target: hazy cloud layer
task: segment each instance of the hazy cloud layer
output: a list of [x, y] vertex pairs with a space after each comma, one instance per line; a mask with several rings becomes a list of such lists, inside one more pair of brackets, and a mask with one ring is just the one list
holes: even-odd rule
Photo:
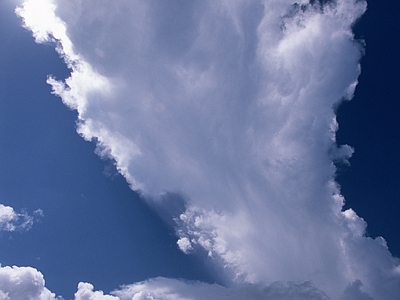
[[212, 300], [229, 299], [236, 300], [249, 299], [302, 300], [324, 300], [329, 299], [323, 292], [315, 288], [312, 284], [308, 282], [300, 284], [288, 283], [275, 283], [268, 286], [245, 284], [228, 288], [217, 285], [213, 285], [197, 282], [185, 282], [172, 279], [158, 278], [144, 282], [138, 283], [126, 287], [114, 293], [119, 296], [121, 300], [147, 300], [154, 299], [177, 300], [191, 299], [196, 300], [208, 299]]
[[[359, 62], [363, 49], [360, 42], [354, 41], [351, 26], [366, 10], [365, 1], [347, 0], [331, 1], [323, 6], [302, 1], [277, 0], [197, 1], [136, 1], [27, 0], [17, 11], [38, 42], [56, 41], [58, 51], [71, 69], [71, 76], [62, 82], [49, 77], [54, 93], [79, 114], [78, 132], [87, 140], [97, 140], [99, 154], [112, 158], [133, 189], [138, 191], [153, 205], [165, 206], [171, 192], [186, 200], [185, 208], [175, 219], [179, 248], [188, 253], [202, 247], [224, 272], [232, 288], [199, 284], [195, 289], [201, 293], [216, 293], [215, 299], [223, 299], [235, 285], [261, 287], [253, 299], [262, 299], [274, 281], [278, 283], [286, 298], [290, 291], [309, 282], [316, 299], [323, 299], [325, 294], [334, 299], [395, 299], [400, 293], [400, 270], [397, 259], [392, 257], [383, 238], [365, 238], [366, 223], [351, 210], [341, 211], [344, 200], [334, 179], [336, 169], [333, 162], [346, 162], [354, 151], [347, 145], [337, 146], [335, 138], [337, 127], [334, 109], [341, 101], [352, 97], [360, 71]], [[194, 289], [193, 285], [173, 280], [157, 279], [128, 287], [119, 294], [138, 290], [133, 299], [171, 299], [174, 292], [185, 300], [185, 289]], [[92, 286], [81, 284], [79, 291], [90, 293]], [[96, 293], [91, 299], [107, 297]], [[154, 286], [161, 287], [155, 295]]]

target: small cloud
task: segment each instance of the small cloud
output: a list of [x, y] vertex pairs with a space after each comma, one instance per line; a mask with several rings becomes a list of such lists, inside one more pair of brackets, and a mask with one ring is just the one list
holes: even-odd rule
[[36, 217], [43, 217], [43, 211], [40, 209], [34, 211], [33, 216], [29, 215], [25, 210], [20, 213], [15, 212], [13, 208], [9, 206], [6, 206], [0, 203], [0, 231], [6, 231], [10, 232], [17, 231], [29, 230], [32, 226]]
[[115, 296], [107, 295], [106, 295], [101, 291], [94, 291], [94, 287], [92, 284], [88, 283], [80, 282], [78, 285], [78, 290], [75, 294], [75, 300], [119, 300], [121, 299]]
[[181, 237], [177, 242], [177, 244], [180, 250], [186, 254], [190, 253], [193, 249], [193, 248], [190, 241], [187, 237]]

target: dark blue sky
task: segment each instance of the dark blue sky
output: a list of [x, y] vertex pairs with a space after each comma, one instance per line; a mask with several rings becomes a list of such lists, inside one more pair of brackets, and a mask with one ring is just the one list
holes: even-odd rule
[[[2, 2], [0, 6], [0, 184], [0, 202], [12, 206], [18, 211], [25, 208], [29, 213], [39, 208], [45, 213], [28, 233], [0, 233], [1, 252], [0, 261], [2, 265], [27, 265], [35, 267], [44, 273], [49, 289], [67, 298], [72, 296], [79, 281], [90, 281], [98, 289], [109, 291], [124, 283], [130, 283], [156, 276], [179, 277], [209, 281], [215, 280], [196, 257], [184, 255], [177, 248], [173, 230], [168, 230], [157, 216], [131, 191], [123, 178], [117, 174], [111, 162], [101, 160], [94, 153], [94, 144], [86, 142], [75, 132], [76, 113], [67, 109], [59, 99], [50, 94], [51, 89], [46, 83], [47, 74], [52, 74], [62, 79], [69, 73], [52, 47], [35, 44], [30, 33], [22, 28], [18, 19], [12, 12], [12, 7]], [[369, 10], [355, 28], [357, 37], [365, 39], [367, 46], [366, 54], [362, 61], [362, 72], [354, 99], [343, 104], [338, 110], [339, 131], [337, 141], [353, 146], [356, 151], [350, 162], [352, 167], [340, 166], [338, 179], [347, 202], [346, 207], [351, 207], [368, 222], [368, 233], [372, 236], [383, 235], [394, 255], [400, 256], [399, 225], [398, 217], [400, 210], [400, 160], [398, 156], [400, 152], [400, 86], [398, 82], [400, 43], [399, 3], [395, 1], [370, 1]]]
[[355, 148], [355, 153], [350, 161], [351, 167], [345, 167], [340, 170], [338, 180], [342, 187], [342, 192], [346, 198], [347, 207], [351, 207], [368, 222], [367, 232], [372, 236], [383, 236], [387, 241], [391, 252], [400, 257], [400, 243], [399, 238], [400, 224], [399, 220], [400, 206], [400, 94], [399, 74], [400, 66], [398, 56], [400, 49], [400, 3], [396, 1], [378, 1], [370, 0], [368, 4], [369, 9], [355, 27], [356, 36], [365, 40], [366, 44], [366, 54], [361, 61], [362, 71], [354, 98], [351, 102], [346, 102], [339, 108], [338, 115], [339, 128], [338, 137], [338, 143], [347, 143]]

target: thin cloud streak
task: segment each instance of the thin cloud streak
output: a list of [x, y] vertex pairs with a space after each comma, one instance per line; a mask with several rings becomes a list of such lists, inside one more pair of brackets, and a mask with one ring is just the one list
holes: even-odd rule
[[[351, 299], [394, 299], [400, 292], [400, 275], [397, 258], [392, 257], [383, 238], [365, 238], [366, 223], [352, 210], [342, 211], [344, 199], [335, 180], [336, 163], [346, 163], [353, 153], [351, 146], [336, 144], [335, 134], [338, 129], [334, 109], [342, 100], [352, 98], [360, 71], [359, 61], [363, 52], [362, 43], [355, 40], [350, 27], [367, 9], [364, 1], [331, 1], [324, 5], [287, 1], [130, 1], [50, 1], [27, 0], [16, 11], [38, 43], [55, 42], [58, 51], [71, 70], [71, 76], [61, 82], [50, 76], [48, 82], [65, 104], [78, 112], [78, 132], [87, 140], [96, 140], [99, 155], [111, 158], [134, 190], [138, 191], [151, 206], [167, 207], [177, 193], [185, 205], [172, 213], [167, 209], [159, 209], [173, 216], [178, 237], [177, 246], [187, 254], [202, 248], [224, 272], [229, 288], [199, 284], [195, 285], [162, 278], [125, 288], [133, 299], [150, 299], [164, 295], [185, 295], [185, 290], [216, 293], [215, 299], [220, 299], [238, 285], [245, 290], [250, 286], [264, 287], [253, 299], [265, 297], [273, 282], [278, 282], [282, 297], [306, 294], [311, 284], [315, 299]], [[93, 289], [90, 285], [81, 284], [80, 289]], [[121, 290], [115, 295], [125, 296]]]

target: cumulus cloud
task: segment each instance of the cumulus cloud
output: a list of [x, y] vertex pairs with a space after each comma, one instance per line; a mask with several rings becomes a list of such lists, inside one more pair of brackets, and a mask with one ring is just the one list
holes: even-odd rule
[[17, 267], [15, 266], [11, 267], [8, 266], [4, 267], [0, 267], [0, 300], [55, 300], [55, 294], [51, 293], [45, 286], [45, 282], [42, 274], [34, 268], [28, 267]]
[[106, 295], [101, 291], [94, 291], [94, 287], [92, 284], [88, 283], [80, 282], [78, 285], [78, 290], [75, 294], [75, 300], [119, 300], [119, 298], [111, 295]]
[[[345, 99], [351, 99], [360, 73], [359, 61], [362, 54], [362, 43], [354, 40], [351, 27], [367, 8], [364, 0], [310, 1], [302, 0], [172, 1], [58, 0], [27, 0], [16, 11], [38, 43], [55, 42], [58, 51], [71, 70], [71, 76], [61, 82], [50, 76], [48, 82], [65, 104], [78, 112], [78, 132], [84, 139], [97, 141], [99, 155], [111, 158], [134, 190], [153, 206], [162, 207], [158, 211], [173, 218], [178, 238], [177, 245], [186, 253], [201, 249], [206, 250], [212, 260], [224, 270], [228, 284], [258, 287], [254, 299], [269, 296], [273, 282], [279, 282], [279, 291], [311, 291], [316, 299], [348, 297], [359, 294], [360, 299], [395, 299], [400, 293], [399, 261], [389, 253], [383, 238], [372, 239], [365, 236], [366, 223], [352, 210], [342, 211], [344, 199], [335, 180], [335, 162], [346, 162], [354, 151], [350, 146], [336, 144], [335, 133], [338, 127], [333, 108]], [[175, 294], [184, 299], [186, 290], [194, 286], [175, 280], [157, 279], [128, 287], [117, 295], [137, 291], [134, 299], [171, 299]], [[215, 299], [222, 299], [231, 289], [200, 284], [195, 289], [201, 293], [216, 293]], [[165, 209], [173, 202], [168, 195], [179, 195], [184, 201], [171, 210]], [[91, 296], [91, 285], [80, 285], [80, 291]], [[146, 291], [141, 288], [161, 284], [161, 289]], [[106, 296], [94, 293], [89, 299]]]

